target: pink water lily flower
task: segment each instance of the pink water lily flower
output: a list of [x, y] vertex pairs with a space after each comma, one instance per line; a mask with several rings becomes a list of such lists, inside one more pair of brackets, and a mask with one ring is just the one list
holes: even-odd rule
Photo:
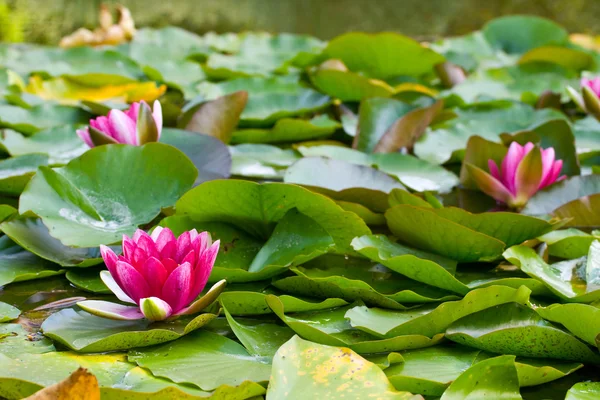
[[117, 256], [108, 246], [101, 246], [101, 254], [109, 271], [101, 271], [101, 279], [106, 285], [122, 302], [137, 304], [136, 308], [104, 301], [88, 300], [77, 303], [79, 307], [93, 314], [111, 319], [132, 320], [145, 318], [151, 321], [158, 321], [182, 315], [197, 313], [211, 304], [225, 287], [225, 280], [221, 281], [214, 285], [204, 297], [197, 299], [207, 283], [219, 249], [219, 240], [213, 243], [208, 232], [199, 233], [195, 230], [184, 232], [177, 239], [169, 228], [156, 227], [151, 236], [142, 230], [137, 230], [132, 238], [124, 236], [122, 246], [124, 255]]
[[481, 190], [501, 203], [506, 203], [510, 208], [521, 209], [536, 192], [566, 177], [567, 176], [559, 176], [563, 165], [563, 160], [555, 160], [555, 150], [551, 147], [544, 150], [529, 143], [523, 146], [513, 141], [499, 168], [495, 161], [488, 160], [489, 173], [471, 164], [466, 164], [471, 175]]
[[600, 121], [600, 77], [596, 77], [591, 79], [586, 78], [582, 78], [580, 82], [581, 88], [581, 93], [568, 85], [567, 92], [575, 104], [582, 110], [590, 114]]
[[149, 142], [156, 142], [160, 139], [160, 135], [162, 130], [162, 110], [159, 102], [155, 100], [152, 111], [149, 105], [144, 101], [137, 103], [133, 103], [129, 109], [123, 112], [117, 109], [112, 109], [107, 116], [101, 116], [91, 120], [89, 126], [83, 129], [77, 130], [77, 133], [80, 137], [88, 146], [93, 147], [106, 144], [113, 144], [117, 143], [135, 145], [142, 145]]

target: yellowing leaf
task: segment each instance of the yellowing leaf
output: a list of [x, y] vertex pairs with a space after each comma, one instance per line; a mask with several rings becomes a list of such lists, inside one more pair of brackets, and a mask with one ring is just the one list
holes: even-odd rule
[[82, 101], [87, 101], [100, 102], [109, 100], [120, 101], [127, 103], [137, 102], [143, 100], [150, 102], [155, 100], [164, 94], [167, 86], [163, 85], [157, 87], [155, 82], [141, 82], [131, 81], [126, 83], [112, 84], [108, 84], [100, 86], [90, 86], [84, 85], [66, 77], [59, 77], [48, 80], [44, 80], [39, 76], [32, 76], [26, 89], [27, 92], [37, 95], [46, 100], [56, 100], [63, 104], [72, 104]]

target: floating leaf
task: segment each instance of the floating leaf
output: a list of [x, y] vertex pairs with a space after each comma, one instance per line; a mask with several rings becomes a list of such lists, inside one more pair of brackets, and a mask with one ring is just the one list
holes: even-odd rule
[[272, 129], [244, 129], [233, 132], [232, 143], [280, 143], [319, 139], [330, 136], [340, 125], [338, 122], [331, 119], [326, 115], [321, 115], [308, 120], [285, 118], [278, 120]]
[[213, 314], [202, 314], [193, 318], [181, 318], [172, 322], [151, 323], [145, 319], [132, 321], [114, 320], [96, 316], [83, 311], [76, 311], [72, 309], [65, 309], [51, 315], [42, 325], [41, 328], [45, 335], [75, 351], [82, 352], [105, 352], [153, 345], [170, 341], [180, 338], [201, 327], [217, 317]]
[[[197, 174], [195, 168], [185, 155], [173, 147], [157, 143], [150, 143], [144, 146], [112, 145], [95, 147], [61, 169], [40, 168], [20, 200], [20, 213], [32, 211], [39, 215], [55, 237], [66, 245], [89, 247], [120, 241], [123, 234], [131, 235], [140, 224], [148, 223], [159, 214], [161, 208], [173, 205], [176, 199], [192, 186]], [[128, 190], [123, 191], [124, 184]]]
[[[350, 250], [350, 241], [356, 236], [368, 233], [369, 229], [360, 218], [353, 213], [344, 211], [331, 200], [321, 195], [313, 193], [306, 189], [293, 185], [274, 183], [258, 184], [251, 182], [232, 180], [206, 182], [190, 191], [179, 200], [176, 206], [179, 214], [186, 215], [196, 221], [217, 221], [230, 223], [239, 227], [258, 237], [268, 238], [273, 229], [275, 222], [281, 219], [286, 212], [295, 207], [303, 214], [317, 221], [331, 235], [340, 251]], [[231, 193], [235, 193], [235, 202], [231, 197]]]
[[536, 312], [525, 306], [513, 303], [493, 307], [465, 317], [453, 323], [446, 331], [446, 337], [458, 343], [495, 353], [510, 354], [527, 357], [537, 357], [596, 363], [600, 362], [600, 357], [585, 344], [573, 336], [541, 318]]
[[87, 124], [92, 116], [81, 109], [69, 106], [54, 105], [46, 103], [41, 105], [36, 106], [26, 109], [9, 105], [0, 105], [0, 127], [5, 128], [9, 128], [27, 135], [31, 135], [41, 130], [68, 124]]
[[[165, 377], [177, 383], [184, 383], [196, 385], [203, 390], [213, 390], [224, 384], [229, 385], [239, 385], [245, 381], [262, 382], [268, 381], [271, 369], [271, 365], [259, 357], [253, 357], [238, 343], [219, 335], [206, 331], [201, 330], [192, 333], [179, 340], [148, 349], [135, 350], [130, 352], [128, 359], [151, 371], [154, 376]], [[203, 365], [206, 369], [202, 374], [198, 374], [193, 365]]]
[[376, 396], [381, 399], [418, 399], [409, 393], [396, 391], [383, 372], [374, 364], [366, 360], [347, 348], [339, 348], [315, 344], [295, 336], [280, 348], [273, 361], [273, 371], [266, 399], [271, 400], [284, 398], [299, 399], [308, 397], [321, 398], [332, 398], [347, 395], [356, 398], [364, 396]]
[[[0, 323], [7, 322], [15, 319], [18, 318], [21, 313], [21, 311], [17, 308], [12, 306], [12, 305], [2, 302], [0, 302]], [[1, 352], [1, 348], [0, 346], [0, 350]]]

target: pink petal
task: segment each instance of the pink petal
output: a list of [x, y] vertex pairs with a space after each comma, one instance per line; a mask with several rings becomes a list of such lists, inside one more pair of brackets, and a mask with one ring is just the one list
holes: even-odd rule
[[173, 271], [166, 280], [162, 290], [162, 299], [171, 305], [174, 312], [177, 312], [184, 307], [188, 305], [190, 292], [192, 281], [192, 266], [188, 263], [182, 264]]
[[161, 261], [163, 265], [167, 271], [169, 275], [180, 265], [173, 259], [171, 258], [163, 258]]
[[156, 124], [157, 129], [158, 133], [158, 137], [160, 140], [160, 137], [162, 129], [163, 121], [162, 108], [160, 103], [157, 99], [153, 104], [153, 118]]
[[119, 261], [117, 264], [117, 274], [119, 279], [122, 284], [120, 286], [129, 297], [138, 304], [141, 298], [149, 297], [150, 291], [147, 283], [141, 273], [128, 263]]
[[89, 130], [88, 126], [87, 128], [76, 130], [77, 135], [91, 148], [95, 147], [90, 137]]
[[516, 192], [515, 196], [519, 204], [514, 205], [522, 206], [539, 190], [542, 179], [542, 165], [541, 150], [538, 148], [532, 151], [532, 146], [527, 152], [525, 157], [520, 162], [515, 175], [515, 184]]
[[176, 239], [172, 231], [168, 228], [162, 228], [155, 236], [156, 228], [152, 235], [152, 239], [155, 241], [157, 250], [162, 253], [166, 246], [172, 243], [172, 244], [174, 250], [168, 250], [167, 249], [168, 253], [167, 257], [172, 257], [175, 255], [170, 253], [172, 251], [176, 251]]
[[152, 240], [155, 242], [157, 241], [159, 234], [166, 228], [164, 228], [160, 226], [156, 226], [153, 230], [151, 235], [150, 235]]
[[129, 109], [125, 111], [125, 114], [135, 123], [137, 123], [137, 121], [139, 113], [140, 104], [139, 102], [135, 102], [133, 103], [132, 103]]
[[134, 121], [121, 111], [116, 109], [110, 111], [108, 118], [109, 118], [111, 130], [111, 136], [120, 143], [127, 144], [137, 145], [136, 125]]
[[182, 233], [177, 240], [177, 250], [175, 260], [181, 263], [183, 258], [189, 251], [191, 249], [190, 232], [186, 231], [187, 232]]
[[551, 147], [542, 151], [542, 180], [540, 184], [540, 188], [544, 187], [543, 186], [544, 182], [546, 182], [552, 170], [555, 158], [555, 150]]
[[134, 240], [125, 235], [123, 235], [122, 244], [123, 251], [123, 255], [128, 259], [132, 257], [133, 257], [134, 251], [137, 246]]
[[76, 303], [78, 306], [89, 313], [102, 317], [115, 320], [138, 320], [144, 318], [144, 316], [138, 307], [126, 306], [105, 301], [93, 300], [87, 300]]
[[129, 260], [129, 262], [136, 270], [141, 271], [145, 262], [148, 257], [147, 253], [142, 249], [138, 247], [136, 247], [132, 256]]
[[506, 155], [502, 162], [502, 181], [511, 194], [516, 193], [514, 181], [517, 168], [520, 162], [524, 155], [524, 150], [522, 146], [516, 142], [512, 142]]
[[147, 257], [159, 257], [159, 253], [156, 247], [155, 243], [151, 238], [151, 237], [146, 234], [147, 235], [142, 235], [138, 240], [137, 242], [138, 248], [142, 249], [145, 253], [146, 253]]
[[488, 162], [488, 167], [491, 175], [495, 178], [499, 180], [501, 180], [499, 169], [495, 161], [491, 159], [489, 159]]
[[220, 245], [220, 240], [217, 240], [212, 246], [202, 253], [194, 270], [194, 279], [193, 286], [188, 303], [194, 300], [203, 290], [207, 283], [213, 268], [215, 261], [217, 257]]
[[523, 157], [524, 157], [536, 146], [533, 143], [529, 142], [524, 146], [523, 151], [524, 149]]
[[150, 236], [144, 231], [145, 230], [137, 229], [134, 234], [133, 237], [134, 242], [136, 242], [137, 243], [140, 238], [140, 237], [145, 236]]
[[556, 160], [552, 166], [552, 169], [545, 181], [543, 181], [540, 185], [540, 189], [541, 189], [550, 185], [554, 183], [559, 180], [558, 177], [561, 171], [563, 165], [563, 161], [561, 160]]
[[168, 276], [168, 272], [161, 262], [156, 257], [150, 257], [145, 261], [143, 268], [143, 275], [148, 285], [151, 295], [156, 296], [162, 296], [162, 288]]
[[103, 259], [111, 275], [116, 276], [116, 265], [118, 261], [117, 255], [109, 247], [104, 245], [100, 245], [100, 252]]
[[124, 302], [136, 304], [123, 290], [116, 280], [114, 276], [108, 271], [100, 271], [100, 277], [103, 282], [119, 300]]

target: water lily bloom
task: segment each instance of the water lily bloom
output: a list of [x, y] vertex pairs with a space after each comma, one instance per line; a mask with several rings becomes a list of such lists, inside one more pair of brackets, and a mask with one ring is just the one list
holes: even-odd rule
[[584, 111], [592, 115], [596, 118], [600, 120], [600, 77], [596, 77], [591, 79], [582, 78], [580, 82], [581, 86], [581, 93], [571, 87], [567, 87], [567, 91], [572, 100]]
[[79, 307], [93, 314], [111, 319], [132, 320], [145, 318], [151, 321], [158, 321], [199, 312], [214, 301], [225, 287], [224, 279], [214, 285], [205, 296], [197, 299], [207, 283], [219, 249], [219, 240], [213, 243], [208, 232], [199, 233], [195, 230], [184, 232], [177, 239], [169, 228], [156, 227], [151, 236], [142, 230], [137, 230], [132, 238], [123, 236], [123, 255], [117, 256], [108, 246], [101, 246], [101, 254], [109, 271], [101, 271], [101, 279], [121, 302], [137, 304], [133, 307], [104, 301], [89, 300], [76, 303]]
[[495, 161], [488, 160], [489, 173], [471, 164], [466, 164], [471, 175], [481, 190], [498, 201], [516, 209], [521, 209], [535, 193], [559, 180], [563, 179], [567, 176], [559, 176], [564, 161], [555, 159], [555, 152], [553, 148], [542, 149], [533, 145], [533, 143], [528, 143], [524, 146], [513, 141], [499, 168]]
[[91, 120], [89, 126], [83, 129], [77, 130], [77, 133], [86, 144], [91, 147], [107, 144], [122, 143], [120, 144], [142, 145], [149, 142], [157, 142], [160, 138], [162, 127], [162, 110], [159, 102], [155, 100], [152, 111], [149, 105], [144, 101], [137, 103], [133, 103], [129, 109], [125, 111], [113, 109], [109, 112], [107, 116], [101, 116]]

